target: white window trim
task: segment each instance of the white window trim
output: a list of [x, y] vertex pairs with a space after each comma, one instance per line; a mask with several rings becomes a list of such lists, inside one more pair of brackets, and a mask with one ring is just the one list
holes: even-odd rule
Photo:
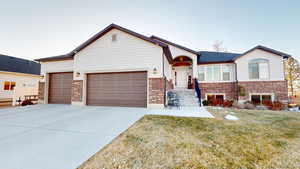
[[271, 95], [271, 100], [273, 103], [275, 96], [275, 94], [273, 93], [249, 93], [249, 101], [251, 101], [251, 96], [254, 95], [260, 95], [260, 99], [262, 100], [262, 95]]
[[[262, 58], [257, 58], [249, 60], [248, 61], [248, 79], [251, 81], [263, 81], [270, 80], [270, 63], [269, 59], [265, 58], [264, 58], [260, 57]], [[250, 65], [252, 61], [257, 60], [259, 60], [260, 59], [268, 61], [266, 62], [268, 65], [268, 77], [266, 78], [260, 78], [260, 77], [257, 79], [251, 79], [250, 76], [250, 72], [249, 65]], [[258, 73], [260, 73], [259, 71]]]
[[[229, 83], [236, 82], [236, 81], [235, 77], [236, 78], [234, 74], [236, 70], [236, 66], [235, 68], [234, 64], [208, 64], [204, 65], [201, 65], [197, 67], [197, 73], [198, 73], [197, 77], [198, 77], [199, 73], [199, 67], [203, 67], [204, 71], [204, 81], [201, 81], [197, 78], [198, 79], [198, 83]], [[216, 65], [220, 65], [220, 79], [222, 80], [216, 81], [207, 81], [207, 67], [210, 66], [214, 66]], [[230, 73], [230, 80], [226, 81], [223, 81], [223, 66], [231, 66], [231, 71], [229, 71]]]
[[207, 96], [210, 95], [223, 95], [224, 100], [226, 100], [226, 94], [224, 93], [205, 93], [205, 99], [208, 100]]

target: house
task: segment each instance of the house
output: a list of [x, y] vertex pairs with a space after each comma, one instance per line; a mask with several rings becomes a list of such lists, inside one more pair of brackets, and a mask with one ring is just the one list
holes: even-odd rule
[[291, 55], [261, 46], [257, 46], [242, 54], [216, 52], [196, 51], [155, 36], [148, 37], [114, 24], [111, 24], [72, 51], [64, 55], [37, 59], [41, 64], [41, 72], [44, 77], [40, 83], [40, 102], [45, 103], [55, 103], [81, 105], [119, 106], [150, 107], [164, 107], [166, 98], [166, 92], [171, 89], [180, 90], [188, 89], [193, 90], [196, 80], [200, 88], [202, 100], [215, 98], [224, 100], [226, 99], [243, 101], [250, 100], [257, 102], [264, 100], [274, 100], [287, 101], [288, 99], [286, 82], [284, 78], [284, 73], [283, 60]]
[[17, 99], [22, 98], [20, 99], [24, 100], [24, 95], [38, 95], [38, 86], [40, 78], [40, 64], [33, 61], [18, 58], [0, 54], [0, 101], [1, 103], [5, 102], [9, 102], [10, 104]]

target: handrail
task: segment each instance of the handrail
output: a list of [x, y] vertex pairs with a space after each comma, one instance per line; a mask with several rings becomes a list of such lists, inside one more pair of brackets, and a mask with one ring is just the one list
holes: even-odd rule
[[199, 84], [197, 79], [194, 80], [195, 84], [194, 82], [195, 86], [195, 90], [199, 101], [200, 108], [201, 106], [201, 91], [199, 87]]

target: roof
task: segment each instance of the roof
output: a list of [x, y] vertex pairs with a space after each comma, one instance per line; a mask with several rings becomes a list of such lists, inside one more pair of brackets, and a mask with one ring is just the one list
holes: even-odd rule
[[104, 35], [108, 32], [113, 29], [117, 29], [121, 31], [125, 32], [133, 36], [134, 36], [158, 46], [162, 47], [165, 54], [169, 62], [172, 62], [172, 58], [171, 53], [169, 50], [169, 46], [159, 41], [154, 40], [148, 37], [138, 33], [122, 27], [118, 25], [114, 24], [112, 24], [108, 26], [83, 43], [69, 53], [65, 55], [63, 55], [51, 57], [36, 59], [36, 61], [43, 61], [60, 60], [73, 59], [74, 55], [92, 43]]
[[170, 45], [172, 45], [179, 48], [194, 54], [198, 55], [198, 52], [195, 51], [186, 47], [180, 45], [169, 41], [153, 35], [149, 38], [154, 39], [155, 39], [162, 42], [166, 43]]
[[241, 56], [245, 55], [257, 49], [258, 49], [268, 52], [272, 53], [276, 55], [281, 56], [284, 58], [287, 58], [292, 56], [289, 54], [284, 53], [270, 48], [263, 46], [259, 45], [247, 51], [239, 56], [235, 57], [234, 60], [235, 60]]
[[40, 64], [33, 61], [22, 59], [10, 56], [0, 54], [0, 71], [12, 72], [30, 74], [37, 75], [41, 75], [40, 74], [41, 65]]
[[198, 64], [211, 63], [216, 63], [229, 62], [233, 62], [234, 58], [241, 55], [242, 54], [233, 53], [219, 52], [205, 51], [201, 51], [199, 52], [198, 53]]

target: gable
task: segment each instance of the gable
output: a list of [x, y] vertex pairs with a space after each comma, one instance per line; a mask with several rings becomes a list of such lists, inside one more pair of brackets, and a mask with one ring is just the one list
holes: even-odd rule
[[45, 58], [37, 59], [35, 60], [38, 61], [43, 61], [60, 60], [73, 59], [74, 55], [93, 43], [103, 36], [107, 33], [114, 29], [121, 31], [138, 38], [147, 42], [148, 42], [153, 45], [160, 46], [163, 50], [165, 57], [167, 57], [169, 63], [173, 62], [172, 61], [172, 58], [171, 53], [169, 49], [168, 45], [167, 45], [163, 43], [152, 39], [140, 34], [122, 27], [114, 24], [112, 24], [110, 25], [89, 39], [79, 46], [69, 53], [65, 55], [58, 56]]

